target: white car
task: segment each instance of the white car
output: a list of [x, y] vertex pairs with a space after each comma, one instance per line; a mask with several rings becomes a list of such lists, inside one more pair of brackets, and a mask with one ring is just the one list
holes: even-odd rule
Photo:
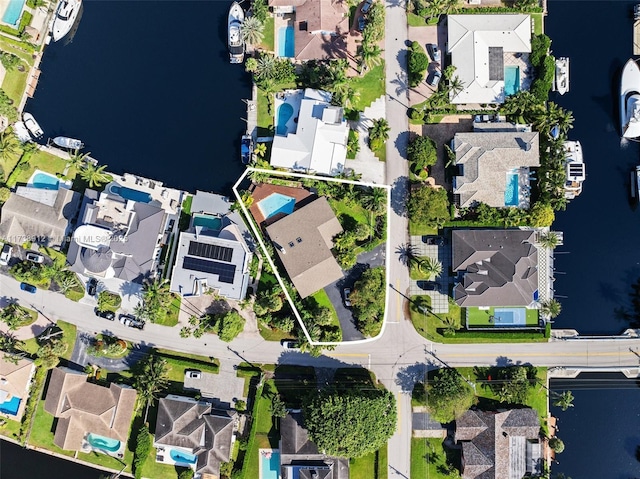
[[299, 351], [300, 349], [300, 345], [298, 341], [294, 340], [285, 340], [283, 341], [282, 342], [282, 346], [285, 351]]
[[27, 260], [35, 263], [41, 264], [44, 262], [44, 258], [45, 257], [40, 254], [32, 252], [30, 252], [26, 254], [26, 258]]
[[442, 76], [442, 74], [439, 70], [435, 70], [431, 79], [429, 82], [430, 87], [436, 88], [438, 85]]
[[4, 265], [4, 266], [8, 265], [9, 261], [11, 258], [11, 253], [12, 249], [11, 245], [7, 244], [4, 244], [0, 253], [0, 265]]

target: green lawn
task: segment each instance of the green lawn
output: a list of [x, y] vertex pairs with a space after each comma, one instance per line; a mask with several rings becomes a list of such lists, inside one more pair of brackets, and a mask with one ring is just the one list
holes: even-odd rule
[[219, 370], [219, 366], [216, 361], [211, 361], [210, 358], [193, 355], [193, 358], [183, 357], [182, 353], [161, 353], [160, 356], [167, 362], [168, 368], [168, 379], [173, 382], [178, 383], [184, 383], [184, 374], [186, 369], [198, 369], [205, 372], [217, 374]]
[[32, 429], [29, 438], [28, 443], [34, 446], [41, 447], [66, 456], [73, 457], [75, 453], [72, 451], [66, 451], [56, 446], [53, 442], [54, 435], [53, 430], [54, 416], [48, 413], [44, 409], [44, 401], [42, 398], [38, 404], [34, 417]]
[[18, 105], [26, 88], [27, 79], [29, 70], [29, 66], [21, 65], [25, 68], [22, 72], [15, 69], [9, 71], [8, 70], [2, 83], [2, 89], [14, 103], [14, 105]]
[[543, 13], [532, 13], [530, 14], [533, 20], [534, 24], [534, 34], [537, 35], [544, 33], [543, 22]]
[[[431, 278], [417, 267], [417, 265], [412, 265], [410, 269], [410, 275], [411, 279], [418, 280], [430, 280]], [[419, 257], [420, 260], [425, 260], [428, 258], [426, 257]]]
[[265, 381], [264, 389], [260, 397], [256, 398], [256, 405], [254, 419], [255, 423], [252, 426], [252, 437], [250, 437], [243, 465], [243, 478], [248, 479], [259, 478], [259, 449], [264, 448], [278, 448], [278, 435], [273, 423], [271, 413], [271, 400], [268, 394], [275, 394], [277, 390], [273, 380]]
[[350, 479], [378, 479], [387, 478], [387, 471], [388, 467], [387, 462], [387, 446], [383, 446], [380, 450], [359, 458], [350, 460]]
[[359, 111], [363, 111], [367, 107], [374, 101], [385, 94], [385, 67], [383, 60], [380, 64], [371, 69], [368, 73], [361, 77], [356, 77], [352, 79], [352, 85], [355, 90], [360, 92], [360, 95], [354, 102], [353, 108]]
[[169, 310], [167, 314], [159, 321], [155, 323], [161, 325], [171, 327], [178, 325], [178, 320], [181, 304], [181, 297], [175, 294], [173, 299], [169, 306]]
[[274, 133], [274, 117], [272, 113], [270, 113], [268, 108], [269, 102], [268, 94], [261, 89], [258, 89], [258, 95], [257, 100], [258, 104], [257, 117], [258, 136], [273, 135]]
[[[27, 170], [19, 171], [12, 179], [10, 186], [13, 187], [17, 183], [26, 183], [29, 178], [37, 168], [39, 169], [52, 174], [61, 173], [64, 171], [66, 164], [65, 160], [49, 153], [39, 150], [29, 157], [29, 167]], [[67, 175], [72, 178], [76, 175]]]
[[[495, 309], [492, 307], [488, 309], [481, 309], [476, 307], [466, 308], [469, 327], [495, 327], [497, 323], [490, 318], [495, 315]], [[538, 326], [538, 315], [539, 311], [536, 309], [526, 309], [526, 326], [533, 327]]]
[[76, 326], [70, 323], [60, 320], [56, 323], [59, 328], [63, 330], [62, 340], [67, 344], [67, 349], [62, 358], [69, 360], [72, 354], [76, 338]]
[[373, 150], [374, 155], [381, 161], [384, 162], [386, 161], [386, 141], [379, 149]]
[[407, 12], [407, 20], [408, 26], [419, 27], [428, 25], [426, 23], [426, 22], [425, 18], [417, 15], [417, 14], [411, 12]]
[[409, 227], [410, 235], [438, 235], [438, 229], [433, 227], [418, 223], [410, 220], [409, 223]]
[[[330, 199], [329, 202], [337, 217], [338, 216], [350, 217], [354, 222], [364, 224], [369, 224], [369, 212], [363, 208], [362, 205], [354, 201], [349, 201], [349, 202], [342, 200], [341, 201]], [[339, 218], [343, 226], [344, 228], [344, 219]]]
[[31, 54], [33, 48], [26, 44], [13, 39], [2, 35], [0, 38], [0, 50], [5, 51], [3, 52], [11, 53], [19, 57], [23, 60], [28, 63], [30, 68], [33, 64], [33, 58]]
[[[451, 456], [448, 462], [442, 439], [434, 438], [411, 438], [411, 460], [410, 477], [436, 479], [446, 479], [451, 477], [448, 472], [443, 472], [448, 469], [449, 465], [453, 462], [456, 467], [456, 451], [450, 451]], [[459, 452], [458, 455], [458, 464], [459, 462]]]
[[0, 181], [5, 182], [10, 174], [18, 163], [21, 157], [21, 154], [22, 153], [5, 158], [0, 158]]
[[318, 291], [311, 296], [316, 302], [319, 307], [324, 307], [330, 309], [332, 312], [332, 321], [331, 326], [335, 326], [340, 327], [340, 325], [336, 311], [327, 294], [324, 289]]
[[264, 36], [262, 41], [259, 46], [264, 49], [270, 52], [274, 52], [275, 44], [274, 38], [275, 36], [275, 32], [274, 19], [272, 16], [268, 16], [264, 24], [264, 31], [263, 29]]
[[272, 329], [265, 326], [259, 322], [258, 326], [260, 335], [264, 340], [269, 341], [277, 341], [279, 342], [285, 339], [294, 339], [295, 335], [290, 332], [285, 332], [281, 330], [277, 329]]
[[[117, 470], [121, 470], [124, 464], [128, 464], [124, 471], [125, 472], [131, 472], [131, 465], [133, 457], [133, 452], [129, 451], [128, 447], [125, 445], [124, 460], [122, 461], [111, 456], [93, 451], [89, 453], [78, 452], [78, 459], [82, 460], [101, 466]], [[154, 452], [154, 460], [155, 458], [155, 449], [152, 448]]]
[[16, 440], [18, 440], [19, 433], [21, 424], [20, 422], [5, 418], [0, 418], [0, 424], [4, 421], [4, 425], [0, 426], [0, 435]]

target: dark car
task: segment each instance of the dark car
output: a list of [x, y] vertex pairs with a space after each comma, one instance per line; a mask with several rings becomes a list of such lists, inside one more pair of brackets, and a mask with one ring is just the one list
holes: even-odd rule
[[113, 321], [115, 320], [115, 313], [111, 311], [102, 311], [96, 308], [95, 310], [95, 314], [99, 317], [104, 318], [108, 320]]
[[361, 8], [361, 12], [364, 14], [366, 14], [370, 9], [373, 3], [373, 0], [365, 0]]
[[351, 307], [352, 304], [350, 300], [351, 289], [349, 288], [344, 288], [343, 292], [344, 298], [344, 303], [346, 307]]
[[439, 70], [435, 70], [431, 79], [428, 83], [431, 87], [437, 87], [439, 83], [442, 76], [442, 74]]
[[433, 62], [440, 63], [441, 59], [441, 52], [437, 45], [435, 44], [427, 44], [427, 49], [430, 55]]
[[366, 25], [366, 19], [362, 16], [361, 15], [358, 19], [358, 31], [362, 32], [364, 29]]
[[20, 289], [29, 293], [35, 294], [37, 290], [37, 288], [33, 285], [26, 283], [22, 282], [21, 284], [20, 282]]
[[441, 236], [423, 236], [423, 242], [427, 244], [427, 245], [431, 245], [444, 246], [446, 242], [445, 238]]
[[418, 280], [417, 285], [420, 289], [427, 291], [440, 291], [440, 285], [437, 283], [433, 281], [419, 281]]
[[95, 296], [95, 295], [97, 291], [98, 282], [95, 278], [91, 278], [88, 282], [87, 287], [87, 291], [90, 296]]
[[119, 317], [120, 322], [126, 326], [142, 330], [144, 328], [145, 322], [131, 315], [127, 314], [124, 314]]

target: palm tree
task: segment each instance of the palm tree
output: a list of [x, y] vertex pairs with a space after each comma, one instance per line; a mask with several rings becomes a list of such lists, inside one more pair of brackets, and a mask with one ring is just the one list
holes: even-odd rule
[[426, 258], [422, 260], [420, 269], [426, 274], [427, 274], [429, 279], [440, 276], [442, 272], [442, 266], [441, 262], [434, 258], [430, 257], [426, 257]]
[[557, 233], [552, 231], [541, 234], [538, 239], [538, 243], [543, 247], [549, 249], [554, 249], [558, 246], [560, 239]]
[[396, 247], [396, 252], [399, 256], [399, 261], [404, 265], [408, 266], [410, 269], [415, 268], [422, 273], [423, 261], [417, 254], [416, 249], [409, 243], [405, 244], [401, 244], [397, 249]]
[[368, 187], [362, 191], [361, 196], [361, 201], [363, 206], [368, 210], [376, 214], [376, 215], [380, 213], [385, 209], [387, 197], [386, 191], [382, 188], [374, 187]]
[[256, 16], [246, 17], [243, 22], [240, 31], [242, 40], [248, 44], [255, 45], [261, 43], [263, 36], [264, 25]]
[[64, 294], [71, 289], [75, 287], [78, 283], [74, 275], [69, 274], [65, 274], [60, 276], [60, 277], [56, 279], [56, 283], [61, 293]]
[[448, 81], [447, 87], [450, 98], [454, 98], [464, 90], [465, 86], [461, 79], [457, 75]]
[[4, 132], [0, 133], [0, 159], [5, 160], [9, 160], [16, 156], [20, 154], [21, 151], [19, 142], [15, 135], [11, 132], [5, 130]]
[[67, 169], [73, 169], [79, 170], [85, 166], [87, 162], [87, 159], [91, 153], [89, 152], [85, 153], [81, 153], [77, 148], [70, 156], [68, 160], [66, 160], [66, 165]]
[[93, 163], [87, 163], [80, 173], [80, 177], [87, 182], [91, 188], [95, 187], [99, 187], [104, 184], [108, 183], [112, 179], [110, 175], [104, 172], [108, 165], [103, 165], [99, 167]]
[[373, 121], [373, 125], [369, 132], [369, 140], [371, 148], [374, 150], [378, 149], [382, 143], [389, 139], [389, 133], [390, 129], [388, 121], [384, 117]]
[[574, 398], [571, 391], [567, 390], [559, 394], [555, 392], [556, 397], [553, 403], [553, 406], [560, 407], [562, 411], [566, 411], [569, 408], [574, 406], [573, 402]]
[[361, 76], [368, 70], [381, 63], [382, 59], [382, 54], [383, 50], [376, 44], [363, 43], [360, 48], [359, 52], [361, 71]]
[[561, 305], [556, 299], [552, 299], [546, 301], [541, 304], [540, 311], [544, 316], [547, 316], [552, 319], [557, 317], [561, 311]]
[[259, 157], [263, 157], [266, 153], [267, 149], [267, 147], [265, 143], [257, 143], [255, 146], [254, 151]]
[[166, 388], [169, 382], [167, 373], [168, 367], [165, 360], [154, 354], [152, 354], [140, 363], [140, 372], [135, 377], [134, 382], [134, 386], [138, 393], [142, 405], [146, 406], [144, 420], [146, 422], [148, 413], [148, 409], [152, 401], [157, 398], [157, 394]]
[[256, 79], [261, 80], [272, 79], [275, 75], [277, 64], [276, 60], [274, 56], [269, 54], [261, 55], [257, 62], [257, 65], [255, 73]]
[[514, 120], [518, 123], [525, 123], [542, 108], [534, 95], [528, 91], [522, 90], [514, 95], [508, 96], [505, 100], [502, 110]]

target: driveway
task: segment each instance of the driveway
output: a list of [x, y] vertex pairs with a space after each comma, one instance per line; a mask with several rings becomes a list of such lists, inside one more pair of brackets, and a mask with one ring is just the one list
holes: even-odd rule
[[[78, 332], [70, 361], [82, 367], [91, 364], [112, 372], [122, 371], [130, 369], [133, 365], [144, 357], [150, 348], [143, 345], [138, 345], [136, 349], [126, 356], [116, 359], [93, 356], [87, 353], [87, 348], [90, 344], [90, 339], [95, 336], [91, 332], [78, 330]], [[97, 323], [96, 328], [100, 327]]]
[[221, 361], [218, 374], [201, 372], [201, 377], [197, 379], [185, 376], [184, 383], [184, 388], [199, 391], [202, 397], [212, 401], [216, 407], [230, 408], [234, 407], [235, 401], [240, 400], [246, 401], [247, 398], [243, 396], [244, 384], [244, 378], [237, 377], [236, 369], [232, 361]]
[[438, 260], [442, 266], [442, 274], [434, 280], [439, 286], [439, 291], [426, 291], [418, 285], [423, 281], [411, 280], [409, 292], [411, 296], [416, 295], [427, 295], [431, 297], [431, 306], [434, 313], [449, 313], [449, 293], [454, 279], [448, 275], [451, 269], [452, 259], [451, 246], [449, 238], [443, 246], [433, 245], [429, 245], [422, 241], [422, 236], [411, 236], [411, 244], [419, 257], [429, 257]]

